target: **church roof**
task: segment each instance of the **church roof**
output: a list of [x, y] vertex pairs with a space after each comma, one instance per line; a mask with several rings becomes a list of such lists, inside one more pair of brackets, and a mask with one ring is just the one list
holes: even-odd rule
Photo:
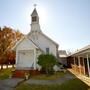
[[[26, 39], [31, 40], [27, 38], [29, 37], [25, 36], [24, 37], [20, 39], [12, 49], [15, 50], [20, 43], [26, 38]], [[34, 43], [32, 44], [34, 44], [36, 48], [38, 48]]]
[[34, 43], [31, 39], [26, 36], [24, 36], [24, 37], [20, 39], [12, 49], [13, 50], [15, 50], [20, 43], [26, 38], [33, 43], [36, 48], [42, 50], [40, 51], [44, 52], [39, 46]]
[[38, 16], [38, 14], [36, 9], [35, 7], [31, 15], [32, 16]]
[[59, 46], [56, 42], [43, 33], [41, 31], [40, 33], [50, 41], [58, 46]]
[[[59, 46], [55, 41], [50, 38], [42, 32], [39, 32], [39, 33], [50, 41], [56, 45]], [[30, 34], [29, 32], [27, 36], [28, 36], [32, 33], [30, 31]]]
[[39, 50], [40, 49], [43, 53], [44, 51], [37, 45], [35, 44], [37, 43], [33, 43], [35, 42], [28, 38], [31, 42], [32, 41], [33, 44], [37, 46]]

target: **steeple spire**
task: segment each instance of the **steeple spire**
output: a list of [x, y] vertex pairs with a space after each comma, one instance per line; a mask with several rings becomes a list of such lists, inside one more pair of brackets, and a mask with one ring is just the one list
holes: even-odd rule
[[38, 14], [36, 8], [36, 4], [34, 4], [34, 9], [31, 15], [32, 16], [38, 16]]
[[40, 27], [39, 21], [39, 17], [36, 9], [36, 4], [34, 4], [34, 9], [31, 15], [31, 32], [34, 31], [36, 31], [41, 32]]

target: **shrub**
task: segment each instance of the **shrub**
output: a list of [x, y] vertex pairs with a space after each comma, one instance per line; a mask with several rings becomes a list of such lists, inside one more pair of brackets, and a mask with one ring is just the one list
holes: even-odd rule
[[38, 58], [38, 63], [41, 67], [45, 69], [46, 74], [51, 74], [53, 70], [53, 66], [58, 62], [55, 61], [57, 61], [55, 56], [51, 54], [41, 54]]

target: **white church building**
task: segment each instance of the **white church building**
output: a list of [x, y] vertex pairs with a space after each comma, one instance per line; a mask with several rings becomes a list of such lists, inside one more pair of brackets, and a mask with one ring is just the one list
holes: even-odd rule
[[58, 57], [58, 49], [59, 45], [54, 41], [47, 36], [43, 33], [40, 27], [39, 21], [39, 17], [36, 9], [35, 7], [31, 15], [31, 29], [29, 33], [30, 34], [25, 35], [20, 41], [18, 41], [14, 47], [14, 49], [16, 52], [16, 70], [37, 70], [38, 68], [37, 62], [39, 60], [37, 59], [40, 54], [44, 53], [48, 53], [52, 54], [57, 57]]

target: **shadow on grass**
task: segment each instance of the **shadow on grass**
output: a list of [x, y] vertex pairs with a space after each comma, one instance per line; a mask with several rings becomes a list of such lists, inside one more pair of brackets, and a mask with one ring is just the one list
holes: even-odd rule
[[67, 81], [64, 83], [60, 85], [39, 85], [27, 84], [23, 83], [23, 84], [16, 88], [16, 90], [89, 90], [89, 87], [82, 82], [78, 79], [72, 79], [74, 80]]

